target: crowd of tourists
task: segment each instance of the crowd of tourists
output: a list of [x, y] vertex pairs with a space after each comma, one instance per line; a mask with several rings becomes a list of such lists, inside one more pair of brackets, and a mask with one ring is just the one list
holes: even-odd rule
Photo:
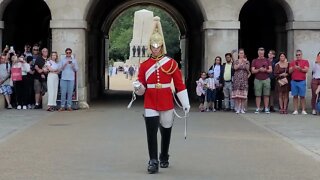
[[[208, 72], [201, 72], [200, 78], [196, 81], [197, 85], [196, 90], [197, 95], [200, 102], [199, 108], [200, 112], [221, 110], [228, 111], [233, 111], [237, 113], [246, 113], [246, 106], [247, 102], [249, 85], [248, 80], [250, 76], [254, 76], [254, 89], [256, 109], [255, 113], [265, 112], [266, 113], [275, 112], [277, 108], [280, 114], [288, 114], [289, 94], [290, 90], [293, 97], [293, 110], [292, 114], [298, 115], [301, 107], [301, 114], [305, 115], [308, 114], [306, 108], [306, 95], [307, 83], [306, 85], [307, 75], [310, 66], [312, 73], [311, 87], [312, 91], [311, 107], [313, 116], [319, 113], [320, 103], [318, 99], [320, 88], [320, 51], [315, 60], [309, 66], [309, 61], [303, 58], [302, 50], [296, 50], [296, 58], [288, 63], [286, 53], [280, 52], [277, 57], [274, 50], [268, 51], [268, 58], [265, 57], [265, 48], [258, 48], [258, 57], [252, 61], [251, 66], [249, 61], [246, 57], [244, 49], [238, 49], [238, 58], [233, 59], [233, 54], [229, 53], [225, 54], [226, 63], [222, 63], [222, 58], [219, 56], [216, 57], [213, 65], [209, 68]], [[261, 101], [264, 104], [261, 106]]]
[[[47, 110], [52, 111], [56, 110], [63, 111], [67, 110], [72, 112], [72, 99], [75, 83], [75, 74], [78, 70], [78, 65], [77, 61], [72, 54], [72, 48], [66, 48], [64, 57], [60, 58], [57, 52], [53, 51], [50, 54], [47, 48], [40, 49], [39, 45], [35, 44], [31, 49], [30, 45], [24, 45], [24, 51], [20, 52], [15, 50], [13, 46], [6, 46], [1, 54], [0, 69], [0, 92], [5, 98], [6, 104], [6, 108], [9, 109], [15, 108], [19, 110], [34, 109], [41, 109], [44, 104], [42, 102], [42, 98], [47, 92], [48, 98]], [[57, 105], [58, 87], [60, 86], [61, 98], [59, 109]]]

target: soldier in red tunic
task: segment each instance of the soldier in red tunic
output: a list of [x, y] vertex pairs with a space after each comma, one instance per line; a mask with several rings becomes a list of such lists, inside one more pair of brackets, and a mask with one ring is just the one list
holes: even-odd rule
[[[150, 45], [148, 49], [151, 51], [151, 55], [149, 59], [140, 64], [138, 79], [133, 84], [136, 95], [144, 95], [144, 106], [145, 110], [144, 114], [146, 127], [149, 156], [150, 160], [148, 164], [148, 172], [151, 174], [158, 172], [159, 168], [159, 159], [161, 168], [167, 168], [169, 165], [169, 154], [168, 154], [174, 115], [174, 103], [171, 85], [172, 80], [177, 93], [177, 95], [182, 105], [185, 112], [188, 113], [190, 108], [189, 100], [187, 90], [182, 79], [182, 74], [178, 67], [177, 62], [173, 59], [165, 56], [166, 50], [163, 37], [159, 29], [162, 26], [156, 23], [150, 39]], [[158, 128], [160, 129], [161, 139], [161, 153], [158, 161], [158, 151], [157, 138]]]

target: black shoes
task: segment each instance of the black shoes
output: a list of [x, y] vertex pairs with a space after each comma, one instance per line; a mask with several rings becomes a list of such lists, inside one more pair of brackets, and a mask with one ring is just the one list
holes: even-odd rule
[[270, 106], [270, 112], [276, 112], [273, 106]]
[[163, 168], [168, 168], [169, 164], [168, 158], [169, 160], [169, 155], [164, 155], [160, 154], [160, 167]]
[[148, 164], [148, 169], [147, 169], [149, 174], [153, 174], [158, 172], [159, 170], [159, 161], [155, 159], [151, 159]]

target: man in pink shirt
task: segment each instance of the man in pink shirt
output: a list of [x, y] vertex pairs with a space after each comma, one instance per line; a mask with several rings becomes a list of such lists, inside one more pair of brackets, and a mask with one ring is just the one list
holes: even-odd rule
[[293, 97], [294, 95], [293, 102], [294, 106], [294, 110], [293, 114], [296, 115], [298, 114], [298, 105], [299, 107], [298, 101], [298, 97], [300, 97], [300, 101], [302, 110], [301, 114], [306, 115], [307, 113], [305, 109], [306, 101], [305, 102], [306, 88], [306, 75], [309, 69], [309, 64], [308, 60], [304, 60], [302, 57], [302, 51], [300, 50], [296, 50], [296, 55], [297, 59], [290, 62], [290, 65], [289, 72], [291, 75], [291, 92]]

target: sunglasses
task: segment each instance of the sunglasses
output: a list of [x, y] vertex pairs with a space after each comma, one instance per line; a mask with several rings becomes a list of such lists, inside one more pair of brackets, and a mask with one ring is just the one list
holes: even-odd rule
[[71, 54], [73, 52], [66, 52], [66, 54]]

